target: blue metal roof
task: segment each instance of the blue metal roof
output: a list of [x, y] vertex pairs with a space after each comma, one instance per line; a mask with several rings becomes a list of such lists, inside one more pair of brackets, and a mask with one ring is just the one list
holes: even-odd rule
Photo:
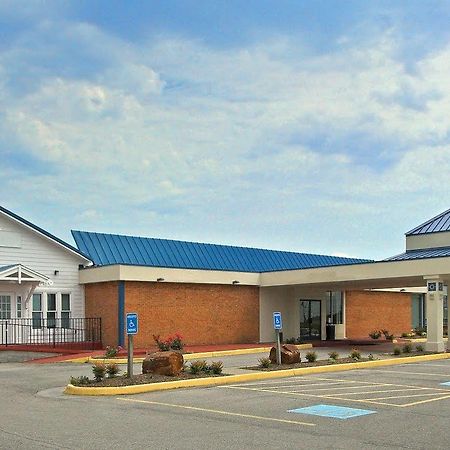
[[129, 236], [79, 231], [72, 230], [72, 234], [79, 249], [88, 255], [95, 264], [100, 266], [117, 264], [174, 268], [248, 272], [263, 272], [300, 269], [371, 262], [370, 260], [300, 253], [221, 245]]
[[414, 250], [410, 250], [404, 253], [386, 259], [383, 261], [393, 261], [410, 260], [431, 258], [444, 257], [450, 257], [450, 247], [439, 247], [441, 248], [420, 249]]
[[406, 233], [406, 236], [432, 233], [450, 231], [450, 209], [442, 213], [411, 230]]
[[48, 232], [18, 215], [1, 206], [0, 207], [0, 211], [23, 224], [33, 229], [39, 233], [49, 238], [86, 259], [89, 260], [91, 259], [85, 254], [84, 254], [78, 249], [69, 244], [57, 237]]

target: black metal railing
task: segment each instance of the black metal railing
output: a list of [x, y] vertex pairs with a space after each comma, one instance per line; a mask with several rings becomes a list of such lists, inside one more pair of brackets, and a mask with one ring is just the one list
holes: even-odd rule
[[90, 349], [101, 348], [102, 340], [101, 318], [45, 318], [36, 316], [32, 318], [16, 318], [0, 320], [0, 345], [25, 345], [36, 346], [34, 345], [80, 349]]

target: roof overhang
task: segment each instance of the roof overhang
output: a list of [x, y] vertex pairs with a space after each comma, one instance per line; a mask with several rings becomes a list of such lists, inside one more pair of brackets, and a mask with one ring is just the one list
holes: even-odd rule
[[0, 282], [6, 282], [22, 284], [23, 283], [45, 284], [49, 285], [53, 283], [50, 278], [21, 264], [15, 264], [11, 265], [5, 266], [0, 267]]
[[153, 282], [190, 283], [249, 285], [259, 286], [260, 273], [257, 273], [207, 270], [185, 269], [124, 265], [107, 265], [109, 266], [92, 267], [86, 268], [79, 271], [79, 280], [81, 284], [85, 284], [112, 281], [142, 281]]
[[296, 285], [323, 287], [330, 289], [361, 289], [413, 287], [424, 286], [428, 277], [439, 276], [445, 281], [450, 282], [450, 257], [398, 261], [377, 262], [366, 264], [359, 264], [278, 272], [261, 273], [260, 283], [261, 287]]

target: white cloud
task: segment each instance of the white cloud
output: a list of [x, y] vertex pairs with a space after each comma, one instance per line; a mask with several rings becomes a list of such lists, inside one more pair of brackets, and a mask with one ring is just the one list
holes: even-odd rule
[[[431, 197], [438, 207], [448, 202], [443, 192], [449, 192], [449, 177], [435, 178], [425, 171], [448, 173], [450, 167], [449, 126], [450, 84], [445, 75], [449, 70], [450, 46], [418, 62], [415, 74], [408, 73], [397, 57], [395, 42], [390, 32], [365, 48], [348, 42], [333, 53], [315, 57], [287, 38], [239, 49], [217, 50], [196, 42], [161, 37], [159, 41], [130, 45], [88, 24], [68, 24], [58, 42], [58, 50], [64, 52], [64, 41], [78, 44], [80, 53], [101, 61], [87, 76], [42, 73], [34, 89], [15, 97], [9, 82], [0, 82], [0, 98], [6, 99], [0, 111], [5, 116], [1, 133], [18, 150], [55, 166], [55, 172], [34, 182], [35, 175], [21, 175], [22, 182], [10, 182], [6, 187], [41, 202], [56, 201], [79, 209], [78, 219], [98, 228], [118, 227], [128, 233], [173, 235], [179, 238], [217, 240], [266, 246], [268, 235], [274, 246], [326, 253], [326, 246], [347, 254], [363, 247], [365, 237], [357, 235], [357, 226], [365, 220], [376, 221], [381, 228], [389, 223], [390, 217], [377, 217], [395, 207], [398, 226], [402, 227], [415, 195]], [[15, 63], [27, 65], [22, 56], [31, 50], [18, 45], [0, 56], [1, 79], [6, 80]], [[328, 230], [339, 227], [339, 246]], [[373, 148], [358, 143], [355, 136], [364, 136]], [[49, 22], [41, 26], [48, 33], [55, 27]], [[420, 106], [412, 108], [406, 100], [412, 98]], [[314, 136], [323, 136], [323, 142], [315, 143]], [[413, 208], [425, 205], [425, 200], [419, 200]], [[37, 70], [30, 61], [30, 73]], [[33, 37], [39, 41], [39, 29]], [[33, 34], [22, 42], [31, 42]]]

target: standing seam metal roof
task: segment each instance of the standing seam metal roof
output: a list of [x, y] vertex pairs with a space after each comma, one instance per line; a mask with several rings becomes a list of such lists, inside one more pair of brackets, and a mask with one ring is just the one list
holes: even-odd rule
[[422, 224], [407, 232], [406, 236], [432, 233], [450, 231], [450, 209], [430, 219]]
[[410, 260], [431, 258], [444, 257], [450, 257], [450, 247], [441, 247], [439, 248], [420, 249], [410, 250], [401, 254], [393, 256], [384, 260], [385, 261], [395, 261]]
[[189, 242], [163, 239], [138, 237], [72, 230], [72, 234], [77, 245], [81, 252], [86, 253], [97, 266], [118, 264], [159, 267], [246, 272], [263, 272], [321, 267], [372, 262], [372, 260], [331, 256], [252, 248]]

